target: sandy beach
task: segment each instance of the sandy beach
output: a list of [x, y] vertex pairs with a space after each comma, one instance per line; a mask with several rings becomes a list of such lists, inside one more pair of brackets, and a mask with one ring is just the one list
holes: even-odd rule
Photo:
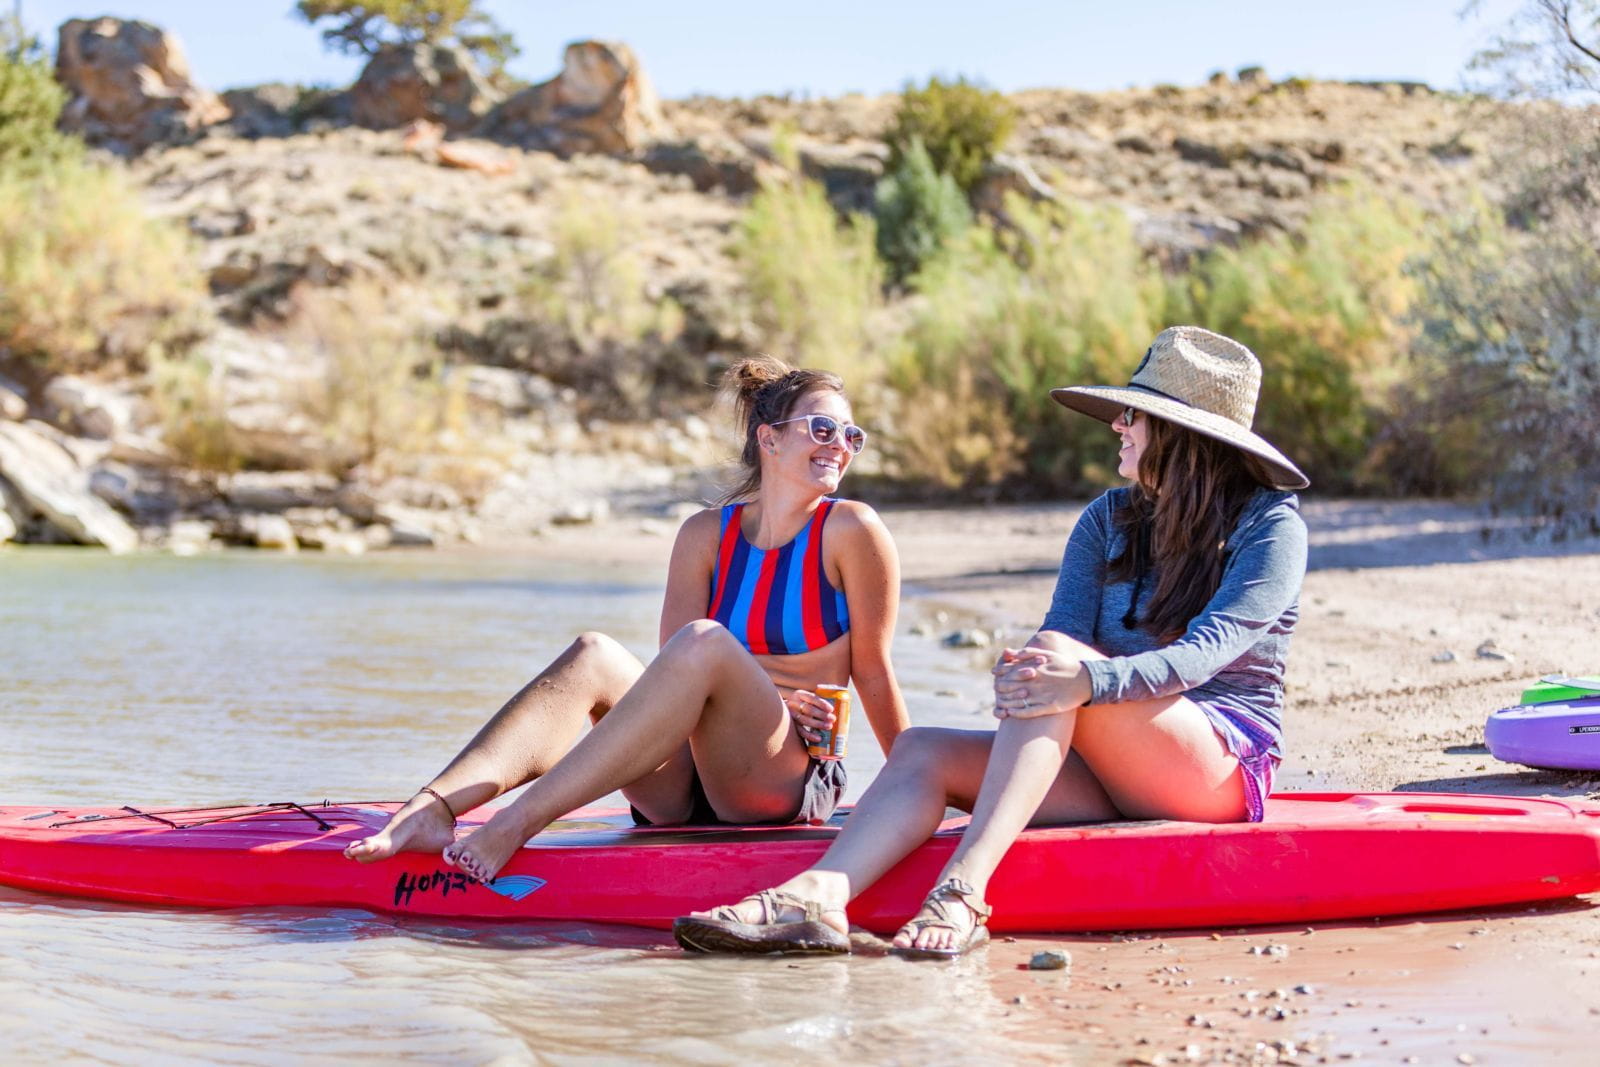
[[[996, 943], [984, 964], [1019, 1033], [1066, 1036], [1124, 1062], [1250, 1061], [1267, 1062], [1592, 1062], [1588, 1039], [1600, 1022], [1600, 935], [1590, 898], [1556, 905], [1286, 930], [1262, 929], [1062, 939], [1075, 958], [1070, 980], [1054, 980], [1018, 969], [1038, 943]], [[1553, 540], [1463, 504], [1311, 500], [1302, 507], [1311, 532], [1311, 559], [1289, 665], [1286, 754], [1279, 789], [1468, 792], [1600, 800], [1600, 777], [1583, 772], [1541, 771], [1496, 761], [1483, 745], [1482, 726], [1489, 712], [1515, 702], [1523, 684], [1549, 671], [1593, 672], [1600, 617], [1600, 542]], [[901, 549], [904, 579], [902, 625], [934, 642], [951, 630], [979, 627], [1004, 640], [1026, 636], [1042, 616], [1077, 505], [1031, 505], [956, 509], [886, 509], [883, 514]], [[561, 531], [542, 541], [538, 553], [637, 560], [662, 553], [661, 543], [620, 522], [605, 530]], [[987, 652], [950, 651], [974, 659], [975, 690]], [[1254, 950], [1281, 944], [1282, 955]]]

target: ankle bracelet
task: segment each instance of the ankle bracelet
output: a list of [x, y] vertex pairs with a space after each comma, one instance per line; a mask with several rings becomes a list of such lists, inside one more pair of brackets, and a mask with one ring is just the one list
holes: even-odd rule
[[442, 794], [430, 787], [425, 787], [420, 788], [419, 793], [425, 793], [436, 799], [445, 809], [450, 818], [453, 825], [459, 820], [452, 807]]

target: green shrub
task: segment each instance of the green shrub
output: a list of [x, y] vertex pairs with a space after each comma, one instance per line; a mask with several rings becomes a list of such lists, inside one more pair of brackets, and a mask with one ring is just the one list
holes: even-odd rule
[[246, 461], [245, 447], [227, 416], [226, 400], [215, 366], [196, 352], [179, 358], [156, 354], [151, 362], [149, 399], [162, 431], [162, 439], [183, 466], [209, 472], [230, 472], [240, 469]]
[[289, 332], [292, 342], [310, 349], [322, 362], [322, 374], [302, 399], [305, 412], [321, 426], [328, 445], [327, 468], [339, 474], [360, 463], [372, 466], [380, 476], [391, 472], [401, 457], [430, 448], [447, 425], [452, 405], [449, 391], [440, 382], [438, 351], [415, 319], [415, 308], [408, 305], [403, 294], [388, 292], [375, 282], [360, 282], [342, 290], [312, 290], [302, 296]]
[[552, 241], [555, 253], [534, 272], [523, 294], [541, 318], [558, 327], [581, 353], [592, 354], [609, 345], [633, 346], [663, 327], [664, 301], [647, 296], [645, 266], [637, 250], [638, 221], [615, 208], [572, 191], [556, 204]]
[[743, 272], [744, 290], [759, 346], [799, 365], [859, 376], [862, 367], [871, 368], [869, 324], [874, 311], [881, 306], [882, 269], [875, 253], [875, 227], [870, 219], [857, 215], [841, 223], [819, 184], [793, 176], [766, 182], [745, 211], [732, 250]]
[[1414, 205], [1350, 187], [1327, 196], [1312, 210], [1299, 234], [1274, 236], [1238, 247], [1215, 249], [1171, 288], [1168, 320], [1199, 324], [1247, 344], [1261, 359], [1264, 379], [1254, 427], [1296, 459], [1321, 490], [1381, 489], [1383, 480], [1370, 461], [1371, 445], [1387, 424], [1391, 394], [1405, 372], [1405, 358], [1416, 328], [1410, 323], [1419, 285], [1404, 269], [1426, 247], [1420, 210]]
[[987, 489], [1024, 474], [1029, 489], [1078, 491], [1105, 484], [1114, 474], [1114, 439], [1093, 420], [1071, 418], [1047, 396], [1050, 388], [1074, 383], [1123, 381], [1160, 325], [1157, 317], [1162, 301], [1159, 273], [1138, 246], [1121, 210], [1077, 205], [1035, 206], [1014, 195], [1005, 207], [1016, 229], [1000, 232], [977, 226], [913, 280], [918, 297], [914, 319], [890, 370], [889, 384], [907, 399], [895, 420], [896, 435], [906, 443], [890, 442], [893, 466], [905, 480], [946, 488]]
[[158, 345], [177, 350], [196, 338], [206, 323], [207, 289], [192, 258], [186, 235], [174, 224], [148, 217], [137, 194], [117, 170], [68, 159], [40, 174], [0, 171], [0, 346], [53, 372], [82, 372], [119, 364], [138, 369]]
[[1002, 94], [982, 88], [961, 78], [949, 83], [935, 77], [922, 89], [907, 86], [886, 139], [891, 151], [888, 169], [897, 171], [917, 140], [924, 145], [937, 171], [951, 176], [963, 191], [970, 194], [985, 168], [1010, 135], [1017, 118], [1016, 110]]
[[897, 169], [878, 183], [876, 190], [877, 249], [893, 280], [899, 283], [914, 274], [971, 224], [971, 214], [965, 195], [952, 177], [938, 172], [921, 141], [915, 137]]
[[520, 296], [531, 326], [547, 339], [539, 359], [528, 368], [579, 390], [612, 413], [644, 414], [665, 375], [669, 377], [684, 323], [683, 309], [670, 297], [650, 289], [646, 267], [638, 248], [639, 222], [632, 215], [572, 191], [557, 202], [552, 237], [555, 253], [532, 273]]
[[1403, 425], [1409, 433], [1394, 442], [1392, 467], [1404, 458], [1432, 480], [1415, 488], [1449, 492], [1484, 492], [1498, 505], [1534, 514], [1558, 525], [1600, 533], [1600, 253], [1573, 220], [1558, 217], [1528, 231], [1507, 226], [1498, 210], [1481, 205], [1453, 221], [1429, 256], [1415, 267], [1423, 289], [1418, 305], [1421, 330], [1412, 371], [1397, 398], [1411, 416]]
[[33, 42], [22, 39], [5, 19], [0, 19], [0, 175], [36, 174], [77, 158], [81, 151], [81, 141], [57, 132], [56, 125], [67, 95], [55, 80], [47, 59], [41, 56]]

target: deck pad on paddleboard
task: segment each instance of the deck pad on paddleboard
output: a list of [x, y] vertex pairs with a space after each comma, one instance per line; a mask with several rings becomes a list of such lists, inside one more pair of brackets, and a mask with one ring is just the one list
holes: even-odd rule
[[[840, 819], [821, 827], [634, 827], [625, 812], [577, 812], [525, 845], [491, 885], [478, 885], [434, 855], [410, 853], [367, 865], [343, 858], [344, 846], [376, 831], [398, 806], [389, 802], [175, 810], [0, 807], [0, 884], [98, 899], [208, 907], [348, 907], [432, 917], [603, 922], [665, 927], [678, 916], [778, 883], [816, 860], [836, 833]], [[1012, 847], [988, 888], [996, 932], [1058, 932], [1306, 922], [1485, 906], [1566, 897], [1600, 890], [1600, 810], [1554, 800], [1436, 794], [1285, 794], [1270, 798], [1263, 824], [1124, 822], [1027, 830]], [[912, 914], [953, 848], [965, 820], [953, 820], [851, 905], [851, 921], [877, 932], [890, 932]], [[464, 834], [493, 812], [481, 808], [460, 820]]]

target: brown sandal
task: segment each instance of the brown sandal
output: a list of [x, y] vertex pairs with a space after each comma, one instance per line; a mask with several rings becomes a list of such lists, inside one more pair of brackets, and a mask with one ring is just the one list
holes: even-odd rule
[[[923, 929], [947, 929], [958, 936], [957, 943], [948, 948], [925, 949], [908, 946], [892, 946], [889, 953], [908, 959], [955, 959], [988, 941], [989, 933], [986, 924], [993, 911], [969, 883], [957, 878], [948, 878], [933, 889], [925, 899], [921, 910], [933, 913], [931, 918], [912, 918], [902, 929], [910, 931], [913, 941]], [[970, 926], [959, 920], [954, 908], [958, 903], [973, 917]], [[959, 939], [964, 927], [966, 932], [964, 941]]]
[[[761, 907], [760, 917], [754, 924], [740, 920], [734, 910], [737, 905], [716, 907], [706, 915], [680, 917], [674, 921], [673, 933], [680, 946], [692, 951], [755, 954], [840, 954], [850, 952], [849, 937], [821, 920], [822, 912], [830, 910], [817, 901], [806, 900], [779, 889], [765, 889], [738, 902], [756, 901]], [[804, 916], [803, 920], [779, 921], [777, 917], [783, 909], [799, 910]]]

